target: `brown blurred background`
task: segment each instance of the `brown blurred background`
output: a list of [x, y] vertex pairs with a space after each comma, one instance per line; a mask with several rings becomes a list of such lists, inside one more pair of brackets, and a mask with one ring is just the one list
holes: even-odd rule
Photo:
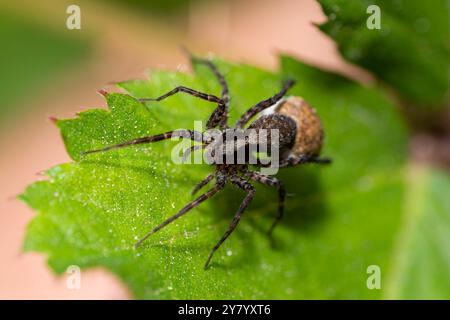
[[[213, 53], [232, 61], [247, 62], [271, 69], [277, 69], [277, 52], [289, 53], [313, 64], [340, 72], [363, 81], [371, 81], [370, 76], [359, 69], [344, 62], [337, 52], [334, 43], [318, 31], [313, 24], [322, 22], [326, 19], [315, 0], [203, 0], [110, 1], [68, 1], [56, 0], [34, 1], [20, 0], [0, 3], [0, 32], [2, 43], [0, 54], [0, 151], [0, 299], [31, 298], [36, 299], [71, 299], [75, 298], [98, 299], [107, 298], [116, 299], [131, 298], [126, 289], [112, 274], [100, 269], [83, 272], [81, 290], [67, 290], [65, 277], [55, 277], [47, 267], [43, 255], [32, 253], [22, 253], [21, 246], [27, 224], [35, 214], [16, 198], [30, 182], [43, 178], [39, 172], [60, 163], [70, 161], [56, 127], [48, 120], [48, 116], [68, 117], [85, 108], [104, 106], [104, 99], [95, 92], [100, 89], [114, 90], [109, 82], [134, 78], [142, 78], [147, 68], [188, 69], [186, 58], [179, 49], [182, 44], [199, 54]], [[67, 7], [75, 3], [81, 7], [81, 30], [66, 29]]]

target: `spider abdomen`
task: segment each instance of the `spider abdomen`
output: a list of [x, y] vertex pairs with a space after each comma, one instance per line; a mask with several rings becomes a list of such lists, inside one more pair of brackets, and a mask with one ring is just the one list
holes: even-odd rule
[[277, 114], [285, 115], [291, 119], [296, 123], [296, 128], [295, 141], [290, 150], [291, 156], [299, 157], [301, 156], [314, 157], [318, 156], [321, 150], [323, 142], [324, 134], [321, 122], [315, 110], [301, 97], [291, 96], [277, 105], [274, 111]]

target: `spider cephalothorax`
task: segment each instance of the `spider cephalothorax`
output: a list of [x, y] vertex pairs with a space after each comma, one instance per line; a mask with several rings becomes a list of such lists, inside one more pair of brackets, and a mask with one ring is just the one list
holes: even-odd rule
[[[212, 137], [204, 133], [191, 130], [176, 130], [152, 136], [143, 137], [101, 149], [88, 151], [83, 154], [106, 151], [136, 144], [149, 143], [168, 139], [175, 135], [202, 143], [188, 150], [200, 148], [208, 149], [216, 143], [215, 147], [211, 154], [213, 159], [210, 163], [215, 166], [215, 170], [193, 188], [192, 195], [215, 179], [215, 184], [212, 188], [185, 206], [180, 211], [163, 222], [148, 233], [134, 245], [137, 247], [150, 236], [203, 202], [224, 188], [228, 182], [248, 193], [234, 216], [229, 227], [211, 251], [205, 264], [206, 269], [214, 253], [235, 229], [240, 220], [241, 216], [254, 197], [255, 189], [249, 181], [254, 181], [277, 188], [279, 197], [278, 213], [269, 231], [270, 236], [275, 226], [283, 216], [284, 208], [285, 190], [281, 181], [274, 177], [257, 171], [251, 170], [251, 166], [258, 167], [268, 166], [257, 161], [251, 162], [252, 157], [250, 149], [256, 146], [256, 151], [263, 149], [269, 153], [275, 151], [279, 153], [279, 163], [275, 165], [280, 168], [293, 166], [304, 163], [330, 163], [329, 159], [318, 158], [322, 146], [323, 132], [320, 120], [316, 113], [302, 98], [296, 97], [283, 98], [287, 91], [295, 82], [291, 80], [285, 81], [281, 90], [273, 96], [256, 104], [247, 110], [231, 128], [228, 123], [229, 97], [228, 87], [224, 77], [211, 61], [195, 57], [191, 57], [192, 62], [203, 64], [209, 67], [220, 83], [222, 90], [220, 98], [214, 95], [200, 92], [180, 85], [167, 93], [157, 98], [140, 98], [140, 102], [153, 101], [159, 101], [177, 93], [182, 92], [218, 104], [205, 125], [207, 130], [216, 129], [216, 135]], [[246, 135], [242, 138], [229, 140], [228, 133], [234, 133], [252, 130], [256, 138]], [[236, 161], [239, 151], [243, 151], [243, 162]], [[253, 117], [259, 115], [259, 117], [247, 127], [246, 126]], [[258, 139], [266, 132], [265, 139]], [[275, 139], [271, 132], [277, 132]], [[216, 144], [220, 136], [220, 144]]]

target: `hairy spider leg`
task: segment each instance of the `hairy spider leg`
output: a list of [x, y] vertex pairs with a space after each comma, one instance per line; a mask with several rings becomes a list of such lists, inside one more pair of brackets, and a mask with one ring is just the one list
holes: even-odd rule
[[221, 86], [222, 90], [221, 97], [222, 102], [219, 102], [219, 104], [210, 117], [207, 123], [207, 127], [208, 129], [216, 127], [217, 125], [221, 128], [225, 128], [227, 127], [229, 108], [229, 98], [230, 100], [228, 85], [225, 78], [222, 73], [218, 70], [217, 66], [210, 60], [197, 57], [192, 54], [186, 49], [184, 49], [190, 58], [193, 63], [197, 63], [206, 65], [213, 73], [219, 82]]
[[279, 167], [281, 168], [288, 167], [292, 167], [301, 164], [311, 163], [322, 164], [331, 164], [332, 160], [329, 158], [311, 157], [301, 156], [297, 157], [291, 156], [286, 159], [281, 161], [280, 162]]
[[214, 95], [205, 93], [183, 86], [178, 86], [170, 91], [156, 98], [139, 98], [138, 100], [142, 102], [151, 101], [160, 101], [173, 95], [180, 92], [186, 93], [198, 98], [211, 102], [218, 103], [218, 105], [208, 120], [206, 128], [209, 129], [216, 127], [218, 125], [223, 129], [227, 126], [229, 107], [229, 90], [225, 79], [216, 66], [209, 60], [196, 57], [185, 50], [193, 63], [199, 63], [208, 66], [218, 80], [222, 88], [221, 99]]
[[137, 100], [141, 102], [152, 101], [160, 101], [165, 99], [180, 92], [185, 93], [204, 100], [216, 103], [223, 103], [222, 99], [221, 99], [214, 95], [205, 93], [183, 86], [178, 86], [176, 87], [170, 91], [156, 98], [140, 98]]
[[221, 86], [222, 90], [221, 95], [223, 101], [227, 104], [229, 103], [229, 90], [228, 85], [223, 75], [218, 69], [216, 65], [210, 60], [194, 56], [190, 53], [191, 62], [196, 63], [203, 64], [210, 68], [210, 69], [213, 73], [219, 82]]
[[272, 106], [282, 99], [289, 89], [294, 85], [295, 81], [292, 80], [285, 81], [281, 90], [273, 96], [267, 99], [260, 102], [249, 109], [244, 113], [236, 123], [236, 128], [242, 128], [247, 124], [249, 120], [259, 113], [268, 108]]
[[191, 192], [191, 195], [195, 195], [198, 191], [209, 183], [214, 178], [215, 174], [213, 173], [211, 173], [196, 185]]
[[231, 176], [231, 182], [238, 187], [243, 190], [247, 192], [247, 194], [225, 233], [213, 248], [210, 253], [206, 262], [203, 269], [207, 269], [214, 254], [223, 243], [230, 235], [234, 231], [240, 220], [242, 214], [248, 206], [252, 200], [256, 191], [254, 187], [247, 181], [240, 177], [236, 176]]
[[141, 245], [146, 239], [172, 222], [188, 212], [199, 205], [203, 202], [211, 197], [224, 187], [224, 184], [217, 183], [214, 187], [196, 199], [189, 203], [184, 207], [180, 211], [174, 215], [170, 217], [149, 232], [134, 245], [135, 249], [136, 248]]
[[122, 148], [127, 146], [146, 143], [150, 143], [159, 141], [169, 139], [173, 136], [177, 136], [190, 139], [199, 142], [203, 142], [203, 134], [199, 132], [191, 130], [176, 130], [156, 135], [138, 138], [133, 140], [121, 143], [114, 145], [108, 146], [104, 148], [82, 152], [81, 155], [84, 155], [93, 153], [109, 151], [110, 150]]
[[269, 236], [272, 236], [273, 231], [275, 227], [279, 222], [282, 218], [284, 214], [284, 209], [286, 192], [282, 182], [278, 179], [270, 176], [264, 175], [258, 172], [250, 171], [243, 173], [252, 180], [268, 186], [276, 187], [278, 191], [278, 211], [276, 217], [268, 231]]

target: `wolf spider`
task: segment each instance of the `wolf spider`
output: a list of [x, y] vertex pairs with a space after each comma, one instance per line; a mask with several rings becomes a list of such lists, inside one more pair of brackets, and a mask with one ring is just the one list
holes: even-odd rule
[[[313, 109], [302, 99], [298, 97], [283, 98], [287, 92], [294, 84], [293, 80], [284, 81], [281, 90], [274, 95], [258, 103], [247, 110], [232, 127], [228, 127], [228, 118], [230, 97], [227, 83], [224, 77], [213, 62], [209, 60], [191, 56], [191, 62], [206, 65], [216, 77], [221, 87], [221, 96], [202, 92], [183, 86], [178, 86], [172, 90], [156, 98], [142, 98], [137, 100], [143, 102], [160, 101], [178, 93], [184, 93], [217, 104], [217, 106], [207, 121], [206, 130], [215, 128], [224, 132], [228, 130], [243, 130], [249, 121], [255, 116], [263, 112], [248, 128], [259, 130], [279, 129], [279, 149], [280, 155], [279, 168], [289, 167], [305, 163], [316, 163], [325, 164], [330, 163], [330, 159], [319, 158], [319, 154], [322, 144], [323, 132], [320, 120]], [[283, 216], [286, 191], [282, 182], [273, 176], [263, 174], [249, 169], [249, 163], [238, 164], [234, 163], [212, 163], [216, 169], [193, 188], [192, 195], [196, 193], [210, 182], [215, 179], [215, 185], [206, 192], [185, 206], [177, 213], [166, 220], [149, 232], [135, 244], [135, 248], [140, 245], [149, 237], [223, 189], [227, 182], [246, 192], [246, 195], [225, 233], [211, 250], [204, 266], [207, 269], [214, 254], [217, 250], [236, 228], [244, 212], [254, 197], [256, 188], [249, 181], [258, 182], [268, 186], [275, 187], [278, 191], [278, 212], [268, 232], [271, 236], [274, 228]], [[176, 130], [160, 134], [139, 138], [100, 149], [84, 152], [84, 154], [106, 151], [132, 145], [155, 142], [171, 138], [172, 136], [179, 135], [202, 144], [201, 148], [208, 146], [212, 141], [202, 133], [191, 130]], [[236, 142], [223, 140], [224, 145]], [[269, 108], [274, 110], [268, 112]]]

